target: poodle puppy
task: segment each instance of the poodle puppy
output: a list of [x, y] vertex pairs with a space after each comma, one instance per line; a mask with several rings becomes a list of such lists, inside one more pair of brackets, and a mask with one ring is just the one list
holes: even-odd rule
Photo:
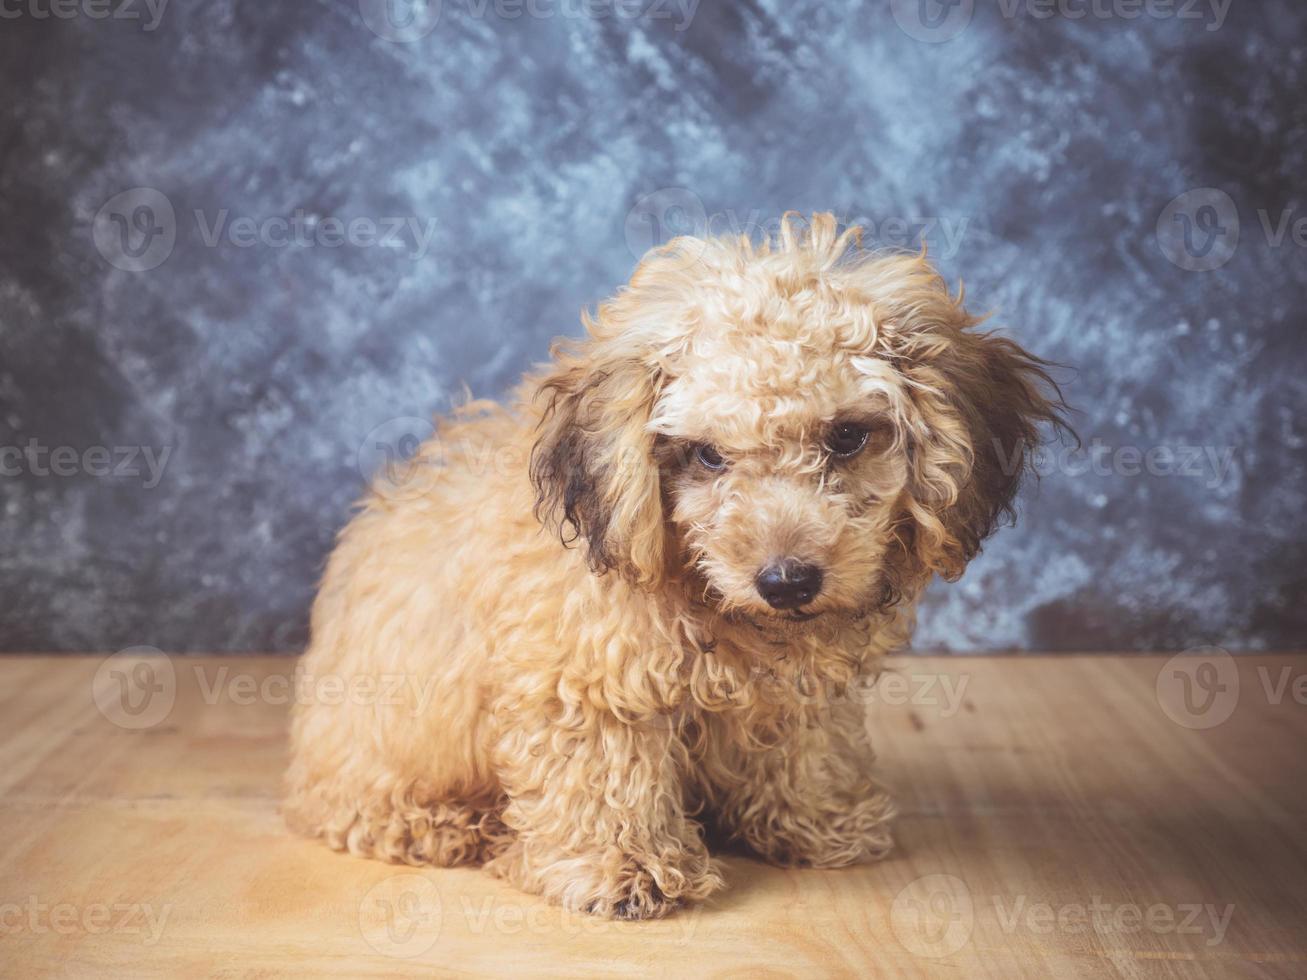
[[647, 254], [619, 294], [584, 316], [587, 337], [555, 346], [553, 362], [527, 378], [512, 407], [474, 401], [445, 421], [407, 464], [404, 482], [383, 473], [339, 538], [320, 585], [300, 677], [323, 696], [297, 697], [284, 812], [292, 828], [342, 851], [416, 865], [478, 863], [522, 889], [600, 916], [645, 919], [710, 895], [724, 883], [706, 842], [736, 845], [778, 865], [834, 868], [887, 853], [894, 806], [872, 775], [863, 701], [849, 693], [875, 676], [881, 655], [908, 640], [916, 599], [933, 574], [955, 579], [1011, 505], [1041, 425], [1061, 426], [1064, 403], [1044, 364], [1009, 340], [983, 333], [923, 255], [864, 252], [858, 227], [840, 232], [830, 213], [804, 221], [787, 214], [774, 241], [680, 238]]

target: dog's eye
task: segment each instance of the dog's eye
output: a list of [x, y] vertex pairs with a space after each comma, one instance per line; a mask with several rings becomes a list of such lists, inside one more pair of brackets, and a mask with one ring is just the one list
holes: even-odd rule
[[868, 442], [869, 430], [866, 426], [854, 423], [841, 423], [834, 426], [829, 432], [826, 439], [826, 447], [834, 455], [841, 458], [850, 458], [858, 454]]
[[706, 444], [699, 444], [696, 448], [695, 453], [697, 461], [710, 470], [721, 470], [725, 465], [725, 460], [713, 446]]

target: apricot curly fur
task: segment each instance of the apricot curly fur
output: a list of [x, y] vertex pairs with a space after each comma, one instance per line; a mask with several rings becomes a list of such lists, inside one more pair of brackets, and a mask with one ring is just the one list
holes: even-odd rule
[[[448, 419], [400, 472], [383, 473], [339, 538], [317, 595], [302, 674], [352, 684], [345, 698], [305, 697], [296, 707], [284, 810], [291, 827], [343, 851], [413, 864], [476, 864], [567, 907], [613, 917], [656, 917], [723, 887], [705, 829], [780, 864], [830, 868], [885, 855], [893, 806], [875, 779], [858, 688], [874, 680], [881, 655], [908, 640], [918, 595], [933, 574], [957, 577], [1011, 505], [1041, 427], [1062, 425], [1062, 401], [1043, 364], [1011, 341], [982, 331], [923, 255], [866, 253], [856, 228], [841, 232], [829, 213], [807, 222], [788, 214], [776, 241], [680, 238], [644, 257], [627, 286], [585, 318], [586, 338], [557, 346], [552, 363], [529, 376], [510, 407], [475, 401]], [[822, 591], [799, 611], [773, 610], [754, 587], [759, 569], [784, 556], [822, 568]], [[866, 447], [851, 459], [835, 459], [825, 443], [837, 423], [868, 433]], [[724, 460], [717, 470], [699, 460], [706, 444]]]

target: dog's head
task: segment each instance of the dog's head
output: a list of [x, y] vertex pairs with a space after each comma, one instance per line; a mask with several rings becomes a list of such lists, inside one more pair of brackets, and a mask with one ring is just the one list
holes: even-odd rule
[[647, 255], [625, 288], [586, 319], [589, 338], [556, 350], [556, 363], [540, 384], [546, 403], [531, 466], [541, 517], [558, 521], [566, 538], [582, 538], [595, 571], [616, 569], [646, 587], [677, 578], [725, 617], [782, 634], [805, 630], [818, 620], [858, 619], [920, 589], [934, 572], [955, 579], [1011, 506], [1042, 422], [1061, 427], [1063, 403], [1041, 362], [1011, 341], [982, 332], [923, 255], [879, 255], [861, 251], [857, 227], [839, 234], [834, 216], [821, 214], [804, 230], [788, 215], [776, 243], [681, 238]]

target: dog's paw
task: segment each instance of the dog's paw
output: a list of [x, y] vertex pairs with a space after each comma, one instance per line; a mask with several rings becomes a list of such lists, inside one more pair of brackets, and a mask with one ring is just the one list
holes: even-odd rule
[[623, 920], [645, 920], [662, 918], [690, 902], [701, 900], [723, 887], [724, 882], [714, 863], [704, 853], [692, 868], [661, 864], [653, 865], [631, 859], [619, 874], [604, 881], [597, 895], [585, 903], [584, 911], [598, 916]]
[[[702, 900], [725, 885], [719, 869], [705, 849], [664, 847], [659, 853], [625, 854], [615, 847], [581, 854], [526, 849], [519, 841], [486, 864], [487, 870], [529, 892], [539, 894], [571, 911], [613, 919], [638, 920], [662, 918], [686, 903]], [[674, 852], [678, 859], [672, 861], [665, 856]]]
[[666, 896], [651, 875], [646, 871], [641, 870], [622, 888], [615, 894], [590, 902], [585, 909], [588, 914], [621, 920], [636, 921], [662, 918], [679, 907], [682, 901]]
[[878, 860], [886, 856], [893, 848], [892, 823], [896, 810], [890, 799], [882, 793], [877, 793], [845, 808], [833, 809], [816, 809], [778, 808], [768, 811], [766, 821], [756, 821], [741, 829], [740, 836], [754, 853], [771, 863], [784, 867], [831, 869]]

